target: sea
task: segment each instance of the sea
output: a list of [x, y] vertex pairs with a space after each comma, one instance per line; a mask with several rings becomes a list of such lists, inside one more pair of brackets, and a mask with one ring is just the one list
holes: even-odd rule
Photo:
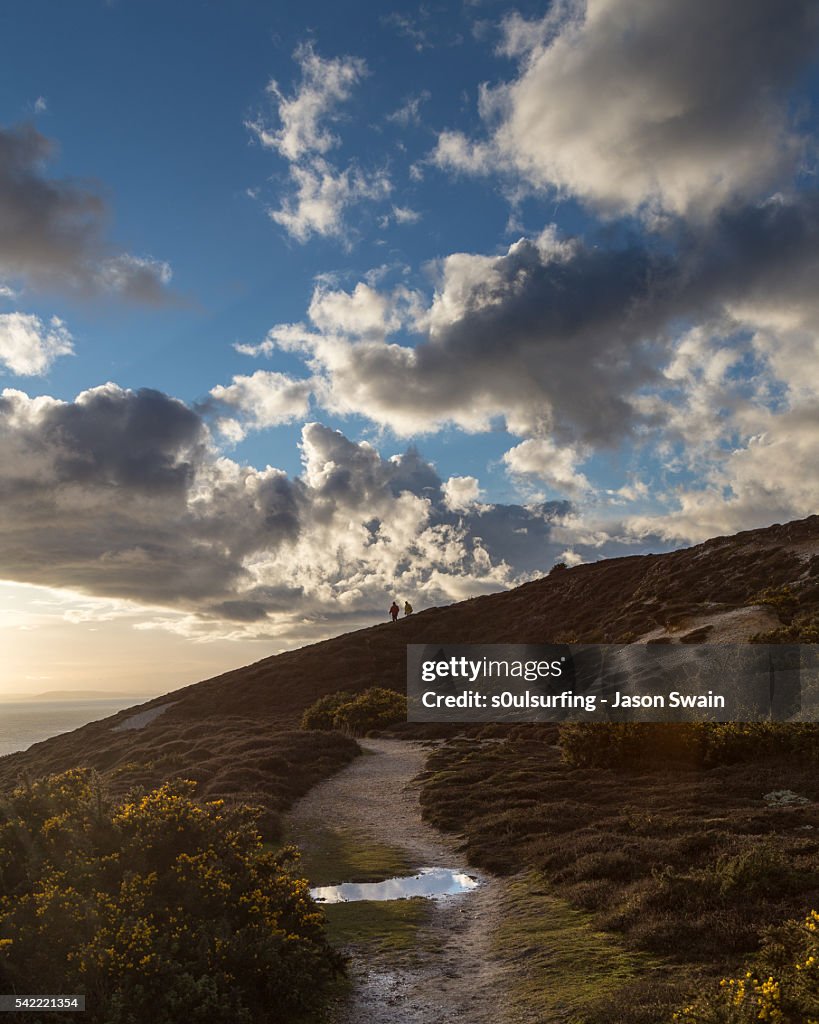
[[132, 706], [147, 698], [120, 697], [94, 699], [15, 701], [0, 701], [0, 756], [27, 749], [32, 744], [80, 727], [86, 724], [112, 715], [118, 711]]

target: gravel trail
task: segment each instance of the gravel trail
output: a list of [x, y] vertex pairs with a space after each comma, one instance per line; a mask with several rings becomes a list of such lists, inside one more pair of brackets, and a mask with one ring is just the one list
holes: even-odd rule
[[340, 1009], [336, 1024], [513, 1024], [505, 1012], [500, 965], [491, 957], [490, 949], [503, 895], [503, 880], [469, 868], [450, 837], [443, 836], [422, 820], [415, 777], [423, 768], [427, 750], [422, 744], [395, 740], [369, 739], [360, 742], [365, 753], [342, 771], [316, 787], [292, 809], [293, 826], [319, 822], [329, 827], [359, 829], [376, 841], [402, 849], [415, 865], [458, 868], [481, 879], [475, 891], [433, 902], [432, 920], [419, 931], [417, 948], [409, 952], [364, 956], [353, 950], [351, 966], [353, 989], [351, 1001]]

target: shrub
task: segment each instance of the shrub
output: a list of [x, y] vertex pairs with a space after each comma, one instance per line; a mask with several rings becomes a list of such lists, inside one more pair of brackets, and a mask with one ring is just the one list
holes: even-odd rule
[[349, 703], [356, 698], [352, 693], [345, 691], [340, 691], [323, 696], [304, 711], [301, 721], [301, 728], [305, 730], [331, 731], [334, 727], [334, 718], [337, 711], [344, 705]]
[[785, 584], [779, 587], [767, 587], [750, 599], [749, 604], [767, 605], [773, 608], [781, 620], [786, 624], [790, 623], [792, 617], [798, 605], [798, 598], [789, 585]]
[[369, 731], [384, 728], [406, 719], [407, 711], [407, 697], [387, 688], [373, 687], [363, 692], [352, 701], [339, 707], [334, 717], [335, 728], [353, 735], [364, 735]]
[[406, 720], [407, 700], [404, 695], [390, 689], [379, 687], [372, 687], [357, 695], [344, 692], [334, 693], [321, 698], [306, 710], [302, 718], [302, 728], [324, 730], [335, 729], [354, 736], [364, 735], [369, 731], [381, 729]]
[[819, 644], [819, 617], [815, 616], [805, 616], [784, 626], [768, 631], [755, 633], [750, 638], [751, 643], [770, 644]]
[[[3, 991], [85, 992], [87, 1001], [86, 1019], [95, 1024], [132, 1024], [149, 1019], [157, 1024], [240, 1024], [305, 1021], [321, 1007], [342, 964], [325, 940], [322, 915], [309, 898], [306, 882], [293, 873], [295, 849], [272, 853], [263, 846], [252, 807], [243, 806], [227, 811], [220, 800], [202, 804], [192, 798], [194, 783], [178, 780], [118, 805], [111, 802], [90, 770], [78, 769], [19, 788], [0, 809], [0, 983]], [[38, 1020], [60, 1020], [60, 1014], [42, 1014]]]
[[776, 1024], [810, 1024], [819, 1020], [819, 913], [812, 910], [804, 921], [790, 921], [780, 928], [767, 931], [761, 951], [747, 970], [738, 977], [722, 979], [718, 987], [684, 1007], [674, 1015], [674, 1020], [686, 1024], [749, 1024], [766, 1021]]

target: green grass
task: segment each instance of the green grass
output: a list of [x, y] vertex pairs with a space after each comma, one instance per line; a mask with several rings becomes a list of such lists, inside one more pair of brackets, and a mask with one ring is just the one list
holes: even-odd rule
[[493, 954], [503, 962], [510, 981], [509, 995], [513, 1008], [527, 1018], [563, 1024], [587, 1024], [599, 1020], [624, 1020], [626, 1016], [612, 1015], [613, 1006], [621, 1006], [633, 1011], [633, 984], [639, 979], [644, 981], [648, 972], [656, 971], [659, 980], [668, 970], [660, 961], [626, 949], [616, 936], [595, 928], [591, 914], [572, 907], [551, 892], [537, 871], [529, 871], [511, 880], [503, 900], [503, 920], [494, 937]]
[[370, 953], [406, 952], [416, 947], [418, 930], [429, 918], [431, 911], [430, 902], [422, 898], [390, 901], [363, 901], [335, 904], [323, 907], [326, 916], [328, 937], [331, 943], [338, 948], [363, 947]]
[[364, 833], [351, 829], [333, 829], [313, 823], [308, 823], [289, 830], [287, 841], [296, 844], [302, 852], [301, 871], [311, 884], [316, 886], [350, 882], [360, 883], [381, 881], [388, 878], [412, 874], [415, 868], [402, 851], [388, 845], [371, 840]]
[[[345, 882], [375, 882], [397, 876], [412, 874], [416, 869], [403, 852], [386, 844], [373, 841], [363, 833], [353, 829], [332, 829], [310, 821], [291, 828], [287, 840], [296, 844], [302, 851], [300, 870], [313, 886], [330, 885]], [[417, 929], [428, 920], [432, 907], [425, 899], [406, 899], [393, 901], [361, 901], [322, 906], [326, 918], [328, 938], [336, 948], [364, 947], [370, 955], [405, 952], [417, 946]]]

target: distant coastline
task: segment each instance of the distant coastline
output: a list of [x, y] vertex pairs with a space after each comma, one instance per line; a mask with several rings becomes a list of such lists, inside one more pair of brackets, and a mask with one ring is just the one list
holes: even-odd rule
[[49, 694], [4, 696], [0, 703], [0, 757], [26, 749], [33, 744], [80, 727], [90, 722], [109, 717], [119, 711], [145, 702], [150, 697], [107, 693], [95, 698], [86, 695], [97, 691], [53, 691], [54, 697]]
[[138, 693], [84, 689], [82, 690], [52, 690], [36, 693], [6, 693], [0, 692], [0, 702], [47, 702], [97, 700], [118, 700], [140, 702], [152, 699], [159, 694], [140, 694]]

